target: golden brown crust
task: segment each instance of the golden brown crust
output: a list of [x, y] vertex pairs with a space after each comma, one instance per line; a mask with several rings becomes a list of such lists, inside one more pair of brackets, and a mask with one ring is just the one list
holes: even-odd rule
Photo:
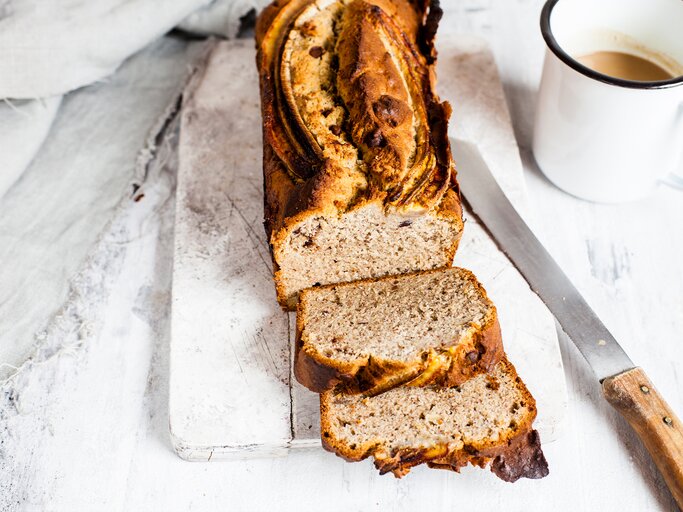
[[[459, 337], [453, 346], [427, 351], [410, 363], [370, 357], [350, 363], [342, 362], [326, 357], [306, 342], [304, 321], [307, 317], [307, 298], [308, 290], [304, 290], [298, 303], [296, 345], [294, 372], [298, 381], [312, 391], [320, 393], [340, 385], [348, 393], [362, 393], [367, 396], [373, 396], [401, 385], [421, 386], [428, 385], [454, 386], [459, 385], [476, 375], [490, 372], [504, 356], [501, 333], [496, 310], [493, 305], [483, 324], [466, 337]], [[477, 289], [480, 295], [488, 300], [486, 292], [473, 274], [465, 269], [460, 269]], [[371, 283], [387, 278], [368, 278], [355, 283]], [[443, 271], [437, 269], [405, 275], [429, 274]], [[334, 288], [339, 285], [327, 285], [316, 289]]]
[[536, 414], [535, 400], [517, 374], [512, 364], [505, 359], [500, 364], [506, 365], [506, 372], [514, 377], [516, 383], [530, 412], [524, 420], [498, 438], [489, 438], [481, 442], [454, 446], [447, 444], [438, 444], [427, 447], [406, 447], [387, 454], [385, 448], [379, 443], [372, 441], [362, 445], [348, 445], [334, 438], [332, 425], [330, 425], [331, 416], [328, 412], [330, 401], [333, 397], [333, 390], [320, 394], [321, 420], [321, 439], [323, 448], [350, 462], [360, 461], [372, 456], [375, 460], [375, 465], [381, 474], [392, 473], [399, 478], [406, 475], [412, 467], [425, 463], [434, 468], [452, 470], [458, 472], [460, 468], [470, 464], [484, 468], [488, 465], [492, 472], [505, 481], [513, 482], [520, 478], [538, 479], [548, 475], [548, 465], [542, 451], [538, 434], [532, 427]]
[[[347, 140], [359, 149], [362, 159], [357, 170], [349, 170], [333, 158], [324, 157], [316, 141], [291, 106], [280, 73], [282, 50], [293, 23], [314, 0], [276, 0], [260, 14], [256, 25], [257, 59], [260, 79], [264, 140], [264, 177], [265, 227], [273, 255], [278, 300], [283, 307], [290, 309], [296, 304], [296, 297], [288, 296], [279, 273], [277, 251], [301, 222], [315, 215], [338, 216], [354, 208], [379, 200], [386, 208], [447, 219], [462, 231], [462, 212], [447, 133], [447, 125], [450, 109], [447, 103], [441, 103], [434, 92], [433, 37], [440, 10], [423, 0], [335, 0], [344, 3], [345, 14], [339, 23], [337, 95], [348, 113]], [[444, 250], [444, 262], [450, 262], [457, 248], [459, 235]]]

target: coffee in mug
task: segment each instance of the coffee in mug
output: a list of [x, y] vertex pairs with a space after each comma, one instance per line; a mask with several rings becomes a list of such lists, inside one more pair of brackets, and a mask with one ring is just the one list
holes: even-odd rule
[[634, 200], [647, 195], [666, 177], [681, 173], [683, 163], [683, 2], [678, 0], [550, 0], [544, 6], [541, 17], [541, 29], [547, 48], [537, 105], [533, 142], [534, 156], [542, 172], [558, 187], [578, 197], [599, 202], [616, 202]]
[[587, 67], [601, 73], [612, 77], [635, 81], [655, 81], [668, 80], [674, 78], [673, 74], [661, 67], [656, 63], [644, 58], [620, 51], [597, 51], [592, 53], [578, 57], [577, 61]]

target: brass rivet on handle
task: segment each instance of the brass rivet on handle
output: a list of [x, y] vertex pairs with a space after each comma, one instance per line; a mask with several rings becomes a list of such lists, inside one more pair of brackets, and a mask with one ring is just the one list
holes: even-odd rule
[[642, 385], [641, 384], [640, 389], [644, 394], [649, 394], [650, 390], [648, 386], [644, 385]]
[[664, 423], [670, 426], [671, 426], [673, 422], [672, 418], [665, 416], [663, 419]]

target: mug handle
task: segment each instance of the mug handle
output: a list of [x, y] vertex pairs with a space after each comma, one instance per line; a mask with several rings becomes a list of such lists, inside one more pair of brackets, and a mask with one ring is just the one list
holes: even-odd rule
[[[683, 190], [683, 152], [682, 150], [678, 160], [676, 169], [661, 180], [663, 183], [675, 188]], [[678, 109], [676, 123], [678, 127], [679, 136], [676, 140], [683, 141], [683, 103], [681, 103]]]

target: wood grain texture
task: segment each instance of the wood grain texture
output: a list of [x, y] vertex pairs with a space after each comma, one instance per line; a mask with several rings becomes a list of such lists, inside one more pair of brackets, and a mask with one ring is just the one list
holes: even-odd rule
[[[282, 455], [290, 448], [320, 447], [318, 396], [298, 385], [289, 370], [295, 317], [281, 311], [275, 300], [267, 243], [262, 224], [262, 185], [259, 144], [261, 127], [254, 67], [254, 49], [245, 41], [217, 43], [183, 108], [179, 154], [173, 296], [170, 391], [170, 420], [172, 440], [180, 456], [189, 460], [213, 460]], [[467, 225], [455, 263], [473, 270], [497, 306], [506, 352], [536, 399], [539, 412], [535, 426], [545, 444], [557, 438], [561, 431], [567, 403], [566, 387], [553, 317], [472, 215], [465, 214]], [[439, 88], [443, 97], [460, 106], [451, 126], [451, 133], [477, 142], [492, 171], [517, 207], [525, 213], [528, 200], [522, 179], [522, 167], [493, 56], [483, 39], [470, 36], [448, 36], [441, 42], [438, 71], [444, 79]]]
[[683, 426], [677, 416], [659, 393], [641, 368], [634, 368], [618, 375], [603, 380], [603, 392], [608, 402], [625, 418], [641, 439], [660, 471], [679, 507], [683, 511]]
[[253, 46], [245, 40], [229, 44], [236, 52], [211, 51], [208, 62], [188, 89], [184, 103], [180, 130], [173, 287], [170, 395], [169, 400], [171, 437], [180, 456], [189, 460], [205, 460], [221, 456], [247, 457], [284, 454], [292, 438], [291, 423], [289, 319], [273, 299], [272, 263], [262, 226], [263, 210], [259, 108]]

